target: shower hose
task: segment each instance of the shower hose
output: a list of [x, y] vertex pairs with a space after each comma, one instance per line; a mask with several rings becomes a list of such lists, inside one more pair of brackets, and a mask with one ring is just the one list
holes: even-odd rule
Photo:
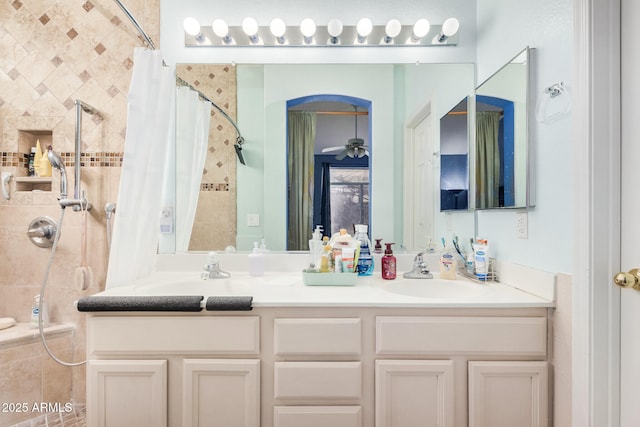
[[[50, 272], [59, 240], [64, 217], [65, 209], [62, 208], [52, 247], [51, 252], [42, 283], [40, 291], [39, 306], [38, 305], [39, 313], [43, 313], [43, 309], [45, 305], [45, 292]], [[78, 362], [67, 362], [60, 359], [55, 355], [53, 353], [49, 347], [44, 332], [43, 315], [38, 315], [38, 324], [41, 340], [45, 349], [48, 354], [54, 361], [63, 366], [72, 367], [80, 366], [86, 363], [86, 360]]]

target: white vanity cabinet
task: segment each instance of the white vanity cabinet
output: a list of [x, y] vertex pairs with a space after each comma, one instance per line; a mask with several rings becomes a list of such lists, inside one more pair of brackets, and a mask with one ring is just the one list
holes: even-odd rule
[[376, 360], [376, 427], [441, 427], [468, 426], [473, 427], [518, 426], [549, 427], [548, 408], [549, 402], [547, 356], [547, 321], [546, 317], [448, 316], [377, 316], [376, 321], [376, 354], [380, 359]]
[[257, 307], [250, 311], [225, 314], [206, 312], [183, 315], [148, 313], [93, 313], [88, 315], [88, 343], [87, 397], [88, 426], [148, 426], [321, 427], [471, 427], [520, 426], [549, 427], [549, 313], [546, 307], [500, 308], [370, 307], [317, 307], [311, 306]]
[[87, 427], [108, 427], [219, 426], [260, 427], [260, 324], [258, 316], [191, 316], [119, 315], [99, 316], [95, 315], [88, 318], [87, 412]]

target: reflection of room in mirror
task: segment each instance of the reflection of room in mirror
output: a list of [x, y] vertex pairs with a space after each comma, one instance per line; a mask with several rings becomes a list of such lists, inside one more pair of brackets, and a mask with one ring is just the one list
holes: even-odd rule
[[[236, 157], [233, 145], [236, 135], [235, 128], [218, 112], [212, 107], [207, 155], [202, 176], [200, 191], [190, 243], [189, 250], [209, 250], [213, 248], [223, 248], [236, 245]], [[176, 68], [176, 74], [225, 110], [227, 114], [235, 120], [237, 115], [236, 82], [236, 68], [228, 64], [179, 64]], [[216, 215], [216, 212], [224, 212], [224, 215]]]

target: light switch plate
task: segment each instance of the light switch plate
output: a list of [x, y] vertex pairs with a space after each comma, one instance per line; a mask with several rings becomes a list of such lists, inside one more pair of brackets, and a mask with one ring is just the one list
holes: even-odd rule
[[256, 213], [249, 213], [251, 214], [247, 214], [247, 227], [259, 227], [260, 225], [260, 215]]

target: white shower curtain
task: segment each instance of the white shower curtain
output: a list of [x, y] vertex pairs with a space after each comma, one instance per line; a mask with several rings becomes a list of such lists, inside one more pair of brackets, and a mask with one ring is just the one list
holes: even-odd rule
[[168, 158], [167, 154], [172, 135], [175, 92], [175, 68], [164, 66], [160, 51], [136, 48], [134, 52], [134, 67], [128, 95], [127, 123], [123, 163], [120, 181], [106, 284], [107, 288], [126, 285], [133, 280], [146, 276], [153, 271], [160, 229], [160, 218], [162, 207], [162, 185]]
[[176, 211], [176, 252], [188, 251], [193, 226], [207, 150], [211, 112], [211, 103], [207, 101], [201, 101], [197, 93], [187, 87], [178, 87], [176, 97], [176, 190], [176, 206], [183, 211]]

